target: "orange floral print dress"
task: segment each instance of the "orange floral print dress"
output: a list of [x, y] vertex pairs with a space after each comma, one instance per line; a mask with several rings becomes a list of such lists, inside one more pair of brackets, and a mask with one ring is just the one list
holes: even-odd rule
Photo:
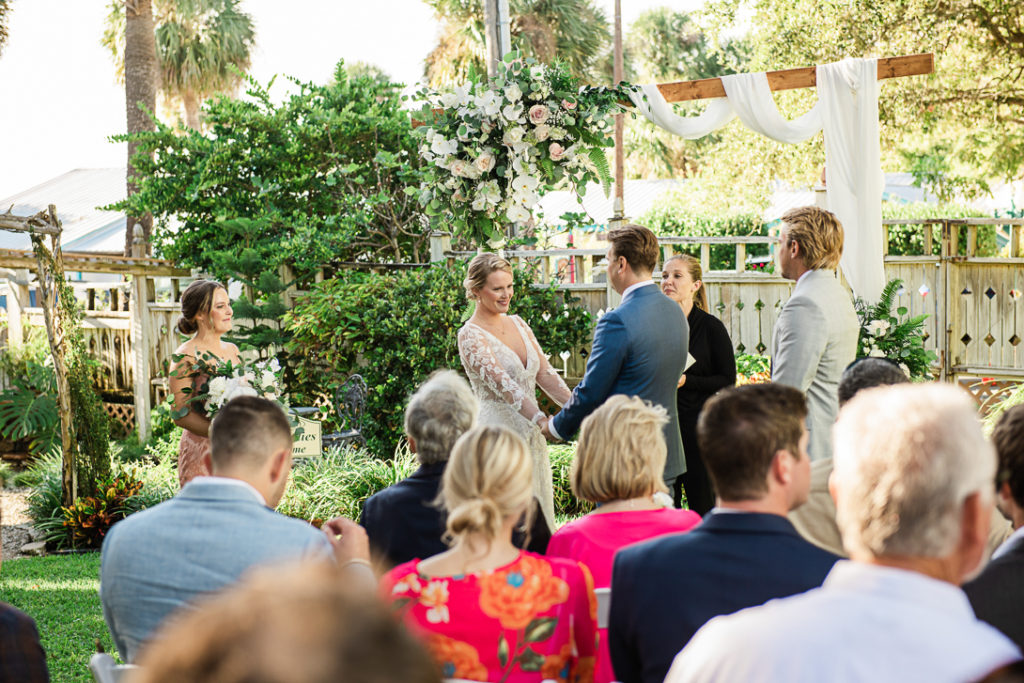
[[522, 550], [516, 561], [492, 571], [461, 576], [428, 577], [418, 573], [419, 559], [398, 566], [382, 578], [382, 590], [409, 627], [423, 639], [436, 660], [442, 677], [503, 683], [537, 683], [548, 680], [568, 683], [593, 682], [597, 647], [596, 602], [591, 575], [586, 566], [571, 560], [548, 558]]

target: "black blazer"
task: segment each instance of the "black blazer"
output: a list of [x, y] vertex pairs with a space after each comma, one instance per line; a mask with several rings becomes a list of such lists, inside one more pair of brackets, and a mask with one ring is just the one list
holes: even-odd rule
[[736, 364], [732, 343], [723, 323], [716, 317], [700, 309], [695, 304], [687, 318], [689, 326], [689, 353], [696, 361], [685, 373], [687, 378], [685, 384], [677, 390], [677, 403], [680, 420], [695, 421], [705, 402], [720, 389], [734, 385], [736, 381]]
[[448, 549], [442, 538], [445, 531], [446, 516], [443, 510], [432, 505], [439, 492], [446, 461], [429, 465], [422, 465], [409, 477], [373, 495], [365, 502], [360, 522], [366, 530], [372, 550], [390, 565], [394, 566], [416, 558], [425, 559]]
[[622, 549], [616, 555], [612, 574], [608, 641], [616, 679], [624, 683], [662, 683], [677, 654], [704, 623], [714, 617], [761, 604], [772, 599], [793, 595], [820, 586], [838, 558], [802, 539], [787, 518], [772, 514], [711, 512], [699, 526], [686, 533], [671, 535]]
[[49, 681], [45, 655], [34, 620], [26, 614], [8, 604], [0, 602], [0, 683], [44, 683]]
[[1024, 540], [1014, 539], [1007, 552], [989, 563], [978, 577], [962, 586], [978, 618], [994, 626], [1024, 650], [1024, 586]]

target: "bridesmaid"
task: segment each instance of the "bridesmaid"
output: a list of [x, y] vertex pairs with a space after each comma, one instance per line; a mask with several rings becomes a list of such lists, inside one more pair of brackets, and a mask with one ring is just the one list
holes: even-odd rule
[[689, 508], [703, 516], [715, 505], [715, 493], [697, 444], [696, 431], [697, 420], [704, 403], [720, 389], [734, 385], [736, 380], [736, 365], [731, 341], [722, 322], [708, 312], [706, 289], [703, 284], [700, 262], [690, 255], [675, 255], [666, 261], [662, 269], [662, 291], [679, 304], [687, 318], [689, 326], [689, 354], [695, 360], [684, 372], [678, 383], [677, 402], [680, 429], [685, 455], [687, 470], [682, 479]]
[[[188, 396], [183, 390], [190, 385], [195, 391], [205, 378], [188, 378], [198, 354], [211, 354], [221, 361], [240, 362], [239, 351], [233, 343], [222, 341], [222, 336], [232, 329], [232, 310], [227, 290], [218, 282], [200, 279], [192, 282], [181, 296], [181, 314], [176, 327], [183, 335], [194, 335], [175, 351], [175, 356], [183, 356], [172, 368], [168, 386], [174, 398], [174, 409], [179, 410], [185, 406]], [[178, 470], [179, 484], [183, 487], [193, 477], [210, 475], [209, 462], [210, 444], [208, 436], [210, 420], [194, 403], [187, 415], [173, 421], [183, 429], [179, 449]]]

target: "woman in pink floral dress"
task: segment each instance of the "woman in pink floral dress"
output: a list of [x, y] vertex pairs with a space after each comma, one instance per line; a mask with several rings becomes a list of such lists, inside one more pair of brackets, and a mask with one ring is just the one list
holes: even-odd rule
[[[218, 282], [200, 279], [192, 282], [181, 296], [181, 316], [177, 323], [177, 330], [185, 335], [194, 335], [174, 352], [176, 359], [169, 377], [169, 388], [174, 398], [174, 409], [179, 410], [186, 406], [188, 395], [186, 388], [196, 391], [206, 378], [189, 376], [194, 362], [201, 355], [209, 354], [220, 360], [240, 361], [237, 346], [220, 338], [232, 329], [232, 310], [227, 290]], [[179, 483], [182, 487], [195, 476], [210, 475], [208, 460], [210, 445], [208, 436], [210, 419], [193, 405], [183, 417], [174, 420], [183, 430], [179, 447], [178, 470]]]
[[551, 681], [593, 682], [597, 644], [596, 606], [591, 575], [584, 565], [571, 560], [548, 558], [515, 548], [511, 534], [533, 499], [531, 456], [523, 440], [504, 427], [478, 426], [463, 435], [454, 447], [444, 475], [441, 498], [448, 513], [447, 530], [453, 544], [450, 550], [425, 560], [412, 560], [393, 569], [382, 580], [382, 591], [409, 627], [424, 639], [445, 678], [508, 683]]

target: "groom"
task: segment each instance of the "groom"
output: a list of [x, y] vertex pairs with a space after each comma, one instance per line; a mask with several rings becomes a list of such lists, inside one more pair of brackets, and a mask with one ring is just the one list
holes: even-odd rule
[[614, 289], [622, 295], [621, 304], [598, 321], [584, 377], [560, 412], [544, 425], [545, 436], [559, 441], [574, 436], [583, 420], [609, 397], [617, 394], [634, 395], [666, 409], [670, 418], [664, 429], [668, 452], [664, 473], [664, 479], [678, 506], [681, 492], [679, 478], [686, 470], [677, 417], [676, 388], [684, 368], [688, 350], [688, 324], [680, 306], [661, 292], [651, 278], [659, 256], [658, 240], [649, 229], [638, 225], [628, 225], [608, 232], [608, 278]]

